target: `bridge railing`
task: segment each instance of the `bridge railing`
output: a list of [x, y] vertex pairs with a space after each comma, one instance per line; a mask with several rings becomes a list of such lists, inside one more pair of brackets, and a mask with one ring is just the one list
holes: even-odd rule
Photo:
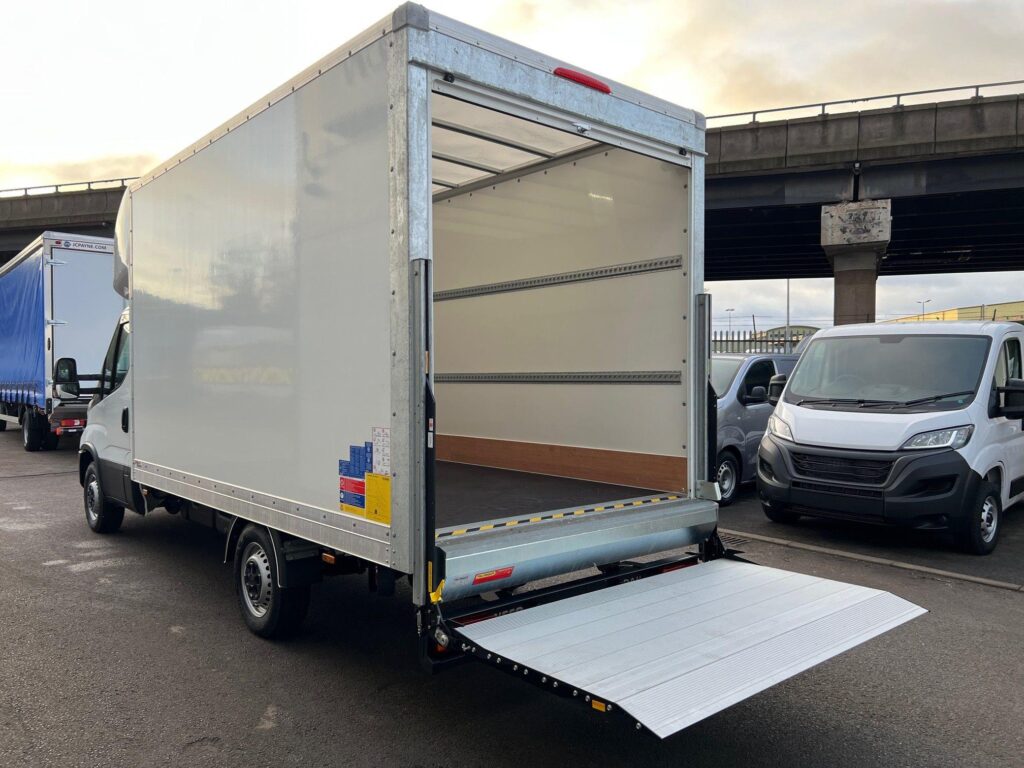
[[114, 189], [127, 187], [129, 183], [139, 177], [124, 177], [122, 178], [64, 183], [24, 187], [0, 190], [0, 198], [13, 197], [22, 197], [36, 195], [86, 191], [105, 189]]
[[820, 115], [830, 114], [829, 108], [838, 106], [863, 104], [869, 102], [892, 101], [891, 107], [905, 106], [907, 99], [936, 94], [970, 94], [969, 98], [980, 98], [986, 95], [1006, 95], [1004, 94], [985, 94], [983, 91], [1014, 86], [1023, 91], [1024, 80], [1007, 81], [977, 84], [876, 95], [871, 96], [782, 107], [768, 108], [708, 116], [707, 121], [730, 120], [741, 123], [737, 118], [749, 118], [749, 122], [757, 122], [758, 115], [816, 111]]

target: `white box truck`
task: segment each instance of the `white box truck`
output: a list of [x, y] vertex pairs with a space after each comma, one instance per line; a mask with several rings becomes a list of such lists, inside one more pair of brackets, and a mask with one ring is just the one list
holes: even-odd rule
[[[10, 427], [21, 429], [23, 446], [28, 451], [56, 448], [61, 434], [79, 434], [84, 428], [88, 401], [99, 378], [100, 363], [110, 338], [110, 330], [124, 307], [124, 298], [110, 288], [110, 276], [114, 258], [114, 239], [46, 231], [36, 238], [12, 259], [0, 266], [0, 432]], [[90, 386], [55, 384], [60, 376], [73, 378]], [[82, 371], [64, 369], [76, 360]]]
[[701, 115], [583, 72], [410, 3], [135, 183], [126, 194], [116, 229], [123, 268], [114, 279], [130, 303], [116, 331], [99, 400], [92, 406], [80, 462], [87, 521], [96, 532], [116, 531], [127, 507], [145, 515], [160, 507], [223, 530], [242, 616], [256, 634], [276, 637], [295, 629], [308, 605], [311, 583], [332, 574], [363, 572], [378, 592], [408, 594], [416, 611], [422, 659], [432, 669], [475, 658], [641, 731], [664, 736], [920, 614], [923, 610], [887, 593], [757, 566], [727, 556], [716, 534], [716, 485], [707, 481], [707, 310], [702, 284], [704, 122]]

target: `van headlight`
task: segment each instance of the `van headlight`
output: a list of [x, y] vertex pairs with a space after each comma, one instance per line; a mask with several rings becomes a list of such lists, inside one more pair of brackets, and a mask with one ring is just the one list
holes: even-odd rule
[[959, 427], [923, 432], [913, 436], [902, 445], [901, 450], [916, 450], [942, 448], [958, 449], [967, 444], [973, 432], [973, 425], [958, 426]]
[[794, 441], [792, 432], [790, 426], [783, 420], [774, 414], [769, 418], [768, 425], [768, 431], [775, 436], [790, 441]]

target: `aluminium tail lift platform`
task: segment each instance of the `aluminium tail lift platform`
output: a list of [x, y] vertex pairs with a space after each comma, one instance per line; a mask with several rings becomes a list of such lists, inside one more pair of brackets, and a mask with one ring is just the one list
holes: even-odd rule
[[[600, 507], [560, 510], [531, 518], [494, 520], [467, 528], [439, 528], [436, 541], [445, 581], [434, 597], [438, 636], [460, 651], [550, 691], [575, 700], [600, 715], [626, 720], [627, 727], [666, 737], [924, 613], [924, 609], [886, 592], [752, 564], [729, 556], [715, 557], [717, 510], [715, 503], [673, 496], [627, 499]], [[508, 588], [534, 580], [684, 547], [699, 544], [704, 557], [693, 555], [606, 570], [607, 574], [516, 594]], [[471, 598], [489, 590], [502, 590], [491, 604]]]

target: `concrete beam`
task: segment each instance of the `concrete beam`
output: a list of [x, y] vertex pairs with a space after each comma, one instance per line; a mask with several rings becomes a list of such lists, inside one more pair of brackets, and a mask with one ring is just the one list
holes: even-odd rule
[[1024, 94], [877, 109], [858, 112], [828, 114], [805, 118], [709, 128], [707, 134], [708, 156], [706, 170], [707, 176], [843, 166], [882, 160], [914, 160], [950, 157], [971, 153], [1012, 151], [1024, 147]]

